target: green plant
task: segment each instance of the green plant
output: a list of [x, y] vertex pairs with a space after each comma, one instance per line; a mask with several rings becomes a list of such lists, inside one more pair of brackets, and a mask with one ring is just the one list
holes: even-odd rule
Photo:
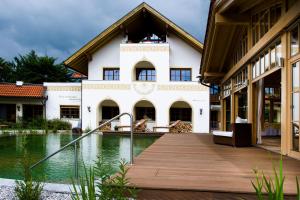
[[108, 186], [110, 186], [111, 187], [112, 199], [122, 200], [126, 200], [129, 198], [127, 197], [136, 198], [137, 196], [137, 190], [133, 187], [129, 187], [129, 179], [125, 177], [127, 173], [129, 168], [126, 167], [127, 163], [122, 159], [119, 163], [119, 171], [116, 176], [108, 180]]
[[91, 128], [89, 126], [85, 128], [84, 131], [86, 133], [90, 132], [91, 130]]
[[[282, 156], [279, 162], [279, 170], [277, 171], [274, 164], [273, 163], [273, 167], [274, 179], [270, 177], [266, 177], [264, 173], [265, 172], [259, 172], [258, 170], [254, 170], [254, 172], [256, 176], [255, 183], [252, 180], [252, 185], [254, 188], [256, 192], [257, 198], [260, 200], [264, 200], [264, 196], [263, 193], [265, 192], [268, 197], [269, 200], [283, 200], [284, 198], [284, 182], [285, 178], [283, 175], [283, 163]], [[296, 177], [297, 186], [298, 198], [300, 200], [298, 178]]]
[[37, 181], [34, 182], [32, 178], [30, 167], [30, 156], [26, 150], [27, 146], [27, 138], [25, 135], [25, 137], [22, 144], [24, 150], [23, 159], [22, 157], [23, 174], [24, 180], [20, 181], [16, 181], [15, 192], [15, 193], [19, 200], [39, 200], [43, 189], [43, 185], [41, 182]]
[[127, 163], [123, 160], [120, 161], [118, 171], [116, 175], [112, 176], [113, 172], [113, 168], [111, 163], [107, 163], [103, 160], [102, 156], [99, 156], [96, 162], [96, 168], [91, 168], [87, 171], [84, 165], [85, 172], [84, 176], [79, 178], [79, 184], [77, 187], [74, 180], [72, 180], [74, 196], [73, 194], [72, 199], [75, 200], [96, 200], [94, 199], [105, 200], [111, 199], [118, 200], [124, 200], [130, 198], [136, 198], [137, 194], [137, 190], [133, 187], [129, 187], [129, 182], [126, 176], [128, 170], [126, 167]]
[[96, 195], [95, 178], [94, 169], [91, 167], [90, 166], [88, 173], [86, 168], [84, 165], [84, 172], [85, 172], [84, 176], [79, 178], [79, 190], [78, 190], [74, 180], [72, 180], [73, 190], [74, 190], [74, 194], [72, 197], [73, 200], [96, 200]]
[[48, 120], [47, 125], [48, 123], [48, 128], [51, 130], [53, 130], [53, 132], [57, 132], [57, 130], [70, 130], [72, 126], [70, 123], [59, 119], [51, 119], [53, 120]]

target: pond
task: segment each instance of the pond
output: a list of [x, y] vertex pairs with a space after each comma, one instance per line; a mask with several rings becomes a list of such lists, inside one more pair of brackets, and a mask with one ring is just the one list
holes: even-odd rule
[[[48, 134], [46, 135], [30, 135], [26, 136], [27, 145], [25, 149], [23, 143], [24, 145], [25, 136], [18, 136], [0, 137], [0, 178], [18, 179], [22, 179], [22, 161], [25, 150], [27, 150], [31, 164], [33, 164], [48, 155], [54, 152], [78, 137], [78, 135], [64, 134]], [[129, 162], [130, 154], [130, 136], [124, 136], [92, 134], [81, 140], [78, 145], [79, 173], [82, 174], [84, 170], [83, 163], [87, 166], [93, 165], [98, 155], [102, 154], [104, 161], [111, 163], [116, 171], [119, 162], [122, 158]], [[33, 173], [34, 178], [38, 178], [48, 182], [70, 182], [72, 177], [74, 177], [74, 147], [71, 146], [49, 159], [49, 160], [34, 168]], [[142, 136], [134, 136], [134, 156], [139, 155], [142, 151], [153, 143], [158, 137], [150, 136]]]

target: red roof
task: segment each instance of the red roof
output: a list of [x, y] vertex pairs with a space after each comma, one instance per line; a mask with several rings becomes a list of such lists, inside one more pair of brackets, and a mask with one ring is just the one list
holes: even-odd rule
[[14, 83], [0, 83], [0, 97], [20, 97], [39, 98], [43, 98], [44, 96], [45, 89], [43, 85], [24, 84], [19, 86], [18, 86]]
[[85, 78], [88, 77], [80, 73], [76, 72], [74, 72], [71, 76], [71, 78], [78, 79], [83, 78]]

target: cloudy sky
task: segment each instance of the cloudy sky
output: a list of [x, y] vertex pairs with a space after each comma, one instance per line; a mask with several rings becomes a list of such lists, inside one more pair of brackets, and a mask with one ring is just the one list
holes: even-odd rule
[[[128, 12], [143, 2], [142, 0], [25, 0], [0, 0], [0, 57], [10, 60], [16, 55], [26, 53], [33, 49], [41, 55], [47, 55], [55, 57], [60, 61], [64, 60], [91, 39]], [[154, 8], [201, 41], [202, 43], [204, 39], [207, 18], [209, 5], [209, 0], [145, 0], [145, 2]]]

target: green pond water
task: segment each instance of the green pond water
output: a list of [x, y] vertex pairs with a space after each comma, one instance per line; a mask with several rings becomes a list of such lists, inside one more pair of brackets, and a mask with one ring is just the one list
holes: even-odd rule
[[[113, 164], [115, 170], [117, 169], [118, 161], [123, 158], [128, 162], [130, 157], [130, 136], [101, 135], [97, 134], [93, 134], [80, 141], [78, 147], [79, 173], [82, 174], [84, 170], [83, 163], [87, 166], [94, 165], [94, 161], [97, 159], [97, 155], [102, 155], [104, 160]], [[59, 153], [40, 165], [33, 169], [32, 173], [34, 178], [42, 179], [47, 182], [70, 182], [72, 177], [74, 177], [74, 148], [72, 146]], [[22, 145], [25, 138], [25, 136], [11, 136], [7, 137], [0, 137], [0, 178], [18, 179], [22, 179], [22, 160], [25, 150]], [[26, 136], [27, 144], [26, 149], [30, 156], [30, 162], [33, 164], [48, 155], [49, 155], [78, 137], [77, 135], [61, 134], [48, 134], [46, 135], [32, 135]], [[134, 136], [134, 156], [138, 155], [155, 141], [158, 137], [146, 136]]]

